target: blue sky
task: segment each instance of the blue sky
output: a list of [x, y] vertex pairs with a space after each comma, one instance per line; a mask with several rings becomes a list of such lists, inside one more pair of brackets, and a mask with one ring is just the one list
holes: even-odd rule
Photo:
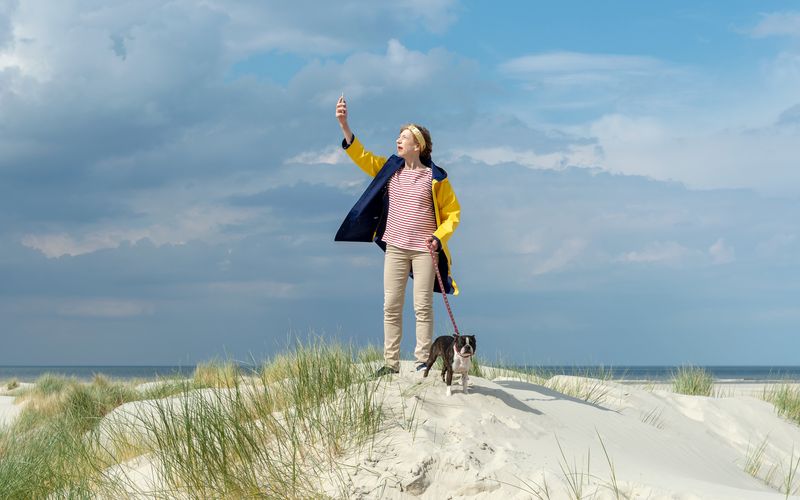
[[[370, 2], [60, 1], [0, 2], [0, 364], [178, 364], [228, 356], [244, 360], [280, 351], [292, 336], [312, 333], [361, 344], [382, 342], [382, 254], [374, 245], [333, 243], [333, 234], [368, 180], [341, 153], [333, 105], [342, 91], [348, 96], [353, 130], [371, 150], [390, 154], [399, 125], [414, 120], [432, 129], [435, 161], [447, 170], [462, 205], [462, 224], [451, 241], [455, 276], [463, 292], [452, 301], [460, 329], [478, 334], [484, 359], [536, 364], [796, 364], [800, 345], [800, 172], [800, 10], [794, 2], [503, 2], [419, 1]], [[437, 301], [437, 334], [450, 332], [445, 307]], [[403, 350], [413, 348], [413, 315], [408, 310]]]

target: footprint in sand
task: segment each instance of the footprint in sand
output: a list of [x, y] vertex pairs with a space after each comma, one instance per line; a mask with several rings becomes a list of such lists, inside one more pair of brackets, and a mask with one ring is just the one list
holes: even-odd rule
[[481, 418], [481, 424], [485, 425], [488, 423], [495, 424], [499, 422], [500, 423], [511, 429], [520, 429], [521, 427], [519, 423], [512, 417], [508, 417], [498, 416], [492, 413], [484, 413]]
[[500, 488], [501, 483], [487, 480], [480, 480], [476, 482], [462, 487], [456, 491], [454, 496], [476, 496], [480, 494], [491, 492]]

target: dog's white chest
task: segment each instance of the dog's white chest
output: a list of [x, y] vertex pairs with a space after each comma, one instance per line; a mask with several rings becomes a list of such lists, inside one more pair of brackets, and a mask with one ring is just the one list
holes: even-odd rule
[[470, 369], [471, 365], [471, 357], [462, 357], [456, 353], [454, 357], [453, 364], [453, 371], [457, 373], [468, 373]]

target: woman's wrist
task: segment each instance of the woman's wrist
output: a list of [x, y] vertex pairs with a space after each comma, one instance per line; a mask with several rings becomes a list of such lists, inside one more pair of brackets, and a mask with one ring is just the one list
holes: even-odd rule
[[345, 125], [341, 125], [342, 132], [346, 143], [349, 145], [352, 141], [353, 137], [352, 131], [351, 130], [347, 124], [343, 124]]

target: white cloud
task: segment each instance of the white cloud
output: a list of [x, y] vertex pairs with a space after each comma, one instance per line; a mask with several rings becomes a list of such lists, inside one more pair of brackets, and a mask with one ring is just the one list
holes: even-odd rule
[[781, 112], [778, 118], [776, 125], [786, 125], [790, 126], [800, 124], [800, 103], [790, 107]]
[[512, 59], [501, 64], [500, 69], [508, 74], [517, 75], [552, 73], [585, 73], [594, 74], [606, 72], [623, 72], [649, 70], [658, 68], [663, 65], [659, 60], [648, 57], [610, 54], [594, 54], [571, 52], [554, 52], [548, 53], [529, 55]]
[[[569, 52], [560, 52], [528, 55], [505, 62], [500, 67], [503, 74], [522, 81], [531, 103], [517, 102], [519, 116], [552, 113], [556, 121], [567, 115], [584, 114], [585, 126], [557, 128], [576, 137], [595, 138], [597, 148], [581, 147], [584, 162], [576, 161], [576, 165], [590, 164], [611, 172], [646, 176], [654, 179], [676, 181], [698, 189], [733, 188], [755, 189], [769, 194], [794, 195], [800, 188], [800, 171], [796, 167], [796, 145], [800, 140], [800, 128], [796, 127], [794, 106], [800, 101], [800, 55], [790, 51], [782, 51], [771, 61], [765, 61], [755, 88], [739, 88], [713, 79], [713, 75], [700, 68], [684, 67], [647, 57]], [[557, 165], [560, 161], [557, 155], [546, 158], [517, 151], [504, 151], [501, 146], [491, 153], [528, 165]], [[486, 152], [475, 158], [493, 159]], [[571, 154], [562, 147], [564, 157]]]
[[609, 104], [619, 101], [619, 94], [624, 94], [626, 101], [637, 101], [643, 93], [651, 93], [669, 81], [674, 85], [674, 80], [683, 76], [686, 70], [651, 57], [630, 55], [581, 53], [575, 52], [553, 52], [522, 56], [501, 63], [498, 67], [499, 72], [508, 77], [522, 82], [522, 88], [529, 91], [542, 100], [541, 106], [552, 106], [570, 108], [595, 106], [601, 103]]
[[652, 243], [642, 250], [628, 252], [622, 255], [619, 260], [627, 262], [643, 263], [666, 262], [678, 262], [692, 255], [694, 252], [679, 243], [672, 241], [666, 242], [656, 242]]
[[[461, 110], [475, 99], [474, 91], [479, 73], [477, 63], [441, 48], [434, 48], [425, 52], [409, 49], [397, 39], [390, 39], [387, 43], [385, 52], [356, 52], [341, 62], [331, 61], [313, 61], [296, 73], [289, 84], [291, 91], [302, 97], [304, 104], [332, 110], [337, 99], [343, 91], [348, 101], [351, 125], [355, 127], [362, 123], [381, 123], [392, 117], [398, 126], [405, 121], [421, 120], [421, 116], [440, 114], [445, 110], [454, 109]], [[331, 111], [331, 125], [335, 124]]]
[[621, 112], [628, 109], [638, 111], [670, 111], [683, 106], [708, 87], [698, 69], [647, 56], [572, 52], [554, 52], [527, 55], [503, 62], [498, 67], [498, 72], [517, 84], [524, 93], [524, 101], [519, 100], [512, 105], [518, 110], [526, 108], [539, 119], [549, 115], [559, 121], [563, 121], [565, 112], [573, 116], [579, 111], [595, 117], [600, 113]]
[[730, 128], [714, 130], [694, 130], [682, 123], [669, 123], [653, 117], [634, 117], [615, 114], [605, 116], [589, 125], [589, 133], [597, 139], [597, 144], [602, 150], [602, 159], [597, 166], [612, 172], [646, 176], [660, 180], [671, 180], [681, 182], [692, 188], [706, 189], [723, 188], [751, 188], [774, 194], [793, 194], [800, 188], [800, 171], [796, 167], [796, 145], [800, 139], [798, 132], [790, 128], [766, 128], [760, 129]]
[[[407, 49], [398, 39], [390, 39], [387, 44], [385, 54], [362, 52], [351, 55], [341, 64], [329, 63], [325, 65], [312, 64], [301, 70], [295, 78], [296, 83], [313, 81], [316, 85], [320, 78], [327, 79], [332, 90], [323, 96], [325, 103], [335, 102], [339, 88], [344, 88], [347, 97], [362, 97], [380, 95], [390, 95], [397, 90], [413, 90], [414, 94], [421, 98], [430, 93], [440, 90], [440, 86], [431, 86], [430, 82], [440, 79], [451, 78], [459, 74], [459, 58], [442, 49], [432, 49], [426, 53]], [[420, 91], [424, 86], [425, 92]]]
[[[226, 195], [253, 193], [283, 175], [284, 154], [299, 151], [287, 163], [314, 162], [329, 164], [349, 162], [337, 146], [304, 151], [321, 137], [315, 98], [330, 89], [352, 88], [386, 101], [395, 101], [398, 89], [417, 99], [420, 87], [434, 80], [462, 88], [464, 82], [441, 77], [458, 75], [463, 61], [444, 50], [412, 51], [395, 39], [385, 41], [388, 30], [381, 33], [386, 52], [357, 52], [342, 61], [311, 62], [284, 88], [252, 81], [222, 81], [232, 59], [266, 46], [241, 47], [232, 27], [246, 18], [239, 2], [230, 8], [239, 13], [229, 19], [220, 10], [228, 3], [182, 1], [165, 3], [154, 1], [120, 3], [100, 7], [79, 1], [48, 7], [45, 2], [25, 2], [14, 15], [15, 36], [31, 37], [0, 48], [4, 63], [19, 67], [0, 76], [13, 78], [12, 84], [0, 86], [0, 128], [9, 132], [0, 137], [0, 155], [9, 160], [0, 167], [30, 186], [26, 176], [64, 180], [59, 189], [44, 194], [36, 187], [38, 197], [51, 195], [48, 207], [61, 210], [76, 200], [93, 199], [92, 207], [77, 204], [73, 213], [46, 214], [21, 211], [18, 231], [24, 246], [38, 250], [50, 258], [81, 255], [147, 239], [158, 246], [200, 240], [211, 242], [231, 237], [227, 226], [250, 221], [256, 210], [224, 208]], [[357, 169], [346, 175], [309, 168], [285, 174], [294, 182], [305, 175], [344, 186], [364, 183]], [[454, 103], [459, 95], [434, 88], [420, 100], [438, 101], [446, 93]], [[451, 8], [453, 3], [445, 1], [426, 20]], [[314, 20], [297, 20], [297, 29], [306, 30]], [[197, 192], [205, 194], [204, 200], [222, 200], [221, 205], [198, 201]], [[359, 118], [386, 108], [372, 105]], [[260, 231], [271, 222], [255, 221]], [[35, 229], [25, 220], [38, 217]], [[10, 193], [15, 187], [8, 181], [3, 187]], [[371, 6], [358, 11], [368, 17]], [[339, 28], [332, 28], [331, 36], [339, 36]], [[317, 99], [328, 107], [333, 100]], [[5, 196], [7, 206], [18, 205]], [[20, 199], [33, 198], [19, 191]], [[337, 15], [346, 16], [336, 4]], [[336, 24], [333, 17], [324, 24]]]
[[724, 239], [720, 238], [708, 248], [708, 252], [714, 264], [724, 264], [733, 262], [735, 259], [735, 253], [734, 248], [725, 243]]
[[329, 165], [350, 163], [351, 162], [340, 146], [331, 146], [320, 150], [302, 152], [286, 160], [286, 164], [327, 164]]
[[441, 34], [445, 32], [447, 28], [455, 22], [457, 18], [456, 12], [459, 2], [456, 0], [397, 0], [399, 1], [389, 3], [389, 5], [396, 4], [397, 8], [397, 15], [408, 18], [410, 22], [415, 22], [418, 17], [430, 32]]
[[[79, 229], [73, 234], [63, 232], [51, 233], [30, 233], [22, 236], [21, 243], [25, 246], [39, 251], [49, 258], [56, 258], [67, 255], [74, 256], [91, 253], [100, 250], [120, 247], [123, 243], [135, 243], [142, 240], [148, 240], [157, 246], [169, 244], [180, 245], [195, 240], [215, 241], [220, 239], [219, 231], [222, 226], [230, 224], [238, 224], [253, 218], [256, 210], [210, 206], [192, 206], [176, 214], [170, 214], [167, 207], [161, 207], [165, 211], [153, 214], [154, 223], [148, 226], [139, 228], [117, 227], [110, 227]], [[224, 238], [232, 238], [229, 234]]]
[[754, 100], [763, 107], [765, 103], [769, 105], [767, 109], [772, 112], [774, 108], [786, 108], [797, 103], [800, 98], [798, 90], [800, 86], [800, 53], [791, 51], [782, 51], [772, 60], [764, 65], [766, 81], [766, 88], [760, 91], [766, 94], [754, 96]]
[[561, 270], [565, 268], [577, 258], [581, 255], [583, 251], [586, 247], [588, 242], [581, 238], [570, 238], [562, 243], [553, 253], [550, 257], [534, 266], [533, 275], [541, 275]]
[[77, 238], [65, 233], [25, 234], [20, 241], [25, 246], [39, 251], [49, 258], [56, 258], [67, 255], [74, 256], [92, 252], [100, 249], [117, 248], [122, 241], [139, 241], [142, 237], [142, 233], [135, 235], [128, 231], [120, 232], [106, 232], [90, 234]]
[[763, 14], [758, 24], [753, 28], [749, 32], [752, 37], [761, 38], [775, 36], [781, 36], [800, 37], [800, 12], [777, 12], [773, 13]]
[[595, 145], [568, 145], [566, 151], [558, 151], [551, 153], [539, 154], [532, 150], [521, 150], [504, 146], [485, 148], [464, 149], [459, 152], [461, 156], [485, 163], [489, 165], [497, 165], [503, 163], [515, 163], [532, 168], [560, 170], [570, 166], [591, 167], [597, 164], [601, 158]]
[[538, 236], [531, 234], [522, 234], [514, 246], [517, 254], [525, 255], [526, 254], [534, 254], [538, 253], [543, 249], [543, 245]]
[[236, 54], [277, 50], [304, 55], [329, 55], [355, 49], [371, 42], [375, 43], [419, 25], [434, 33], [443, 33], [456, 19], [457, 0], [438, 0], [434, 1], [408, 0], [389, 2], [360, 2], [356, 0], [345, 0], [337, 2], [320, 2], [312, 0], [297, 0], [293, 2], [265, 1], [234, 2], [215, 0], [199, 2], [221, 13], [230, 20], [225, 32], [227, 46]]

